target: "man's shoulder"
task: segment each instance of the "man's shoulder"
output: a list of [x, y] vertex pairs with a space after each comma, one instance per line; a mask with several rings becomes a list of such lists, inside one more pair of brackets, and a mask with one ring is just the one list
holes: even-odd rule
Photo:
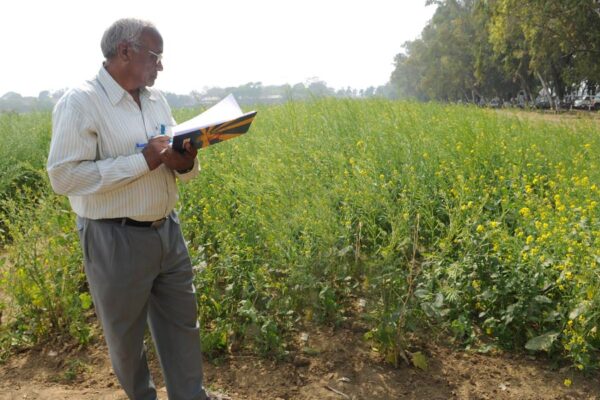
[[69, 88], [62, 96], [60, 100], [63, 101], [71, 100], [78, 101], [83, 101], [88, 100], [98, 95], [99, 84], [94, 79], [90, 79], [80, 84], [80, 85]]
[[99, 95], [99, 91], [101, 89], [96, 79], [90, 79], [76, 86], [70, 88], [63, 94], [58, 103], [72, 103], [82, 105], [88, 104], [89, 102], [93, 102], [95, 98]]

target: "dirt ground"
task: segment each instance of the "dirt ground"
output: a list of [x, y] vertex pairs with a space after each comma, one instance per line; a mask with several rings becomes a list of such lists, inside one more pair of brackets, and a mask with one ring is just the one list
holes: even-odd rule
[[600, 112], [594, 111], [562, 111], [558, 113], [549, 110], [539, 111], [526, 111], [511, 109], [500, 109], [495, 111], [500, 115], [514, 117], [522, 120], [552, 122], [568, 125], [574, 122], [581, 121], [590, 121], [596, 124], [600, 128]]
[[[404, 364], [397, 368], [383, 362], [380, 355], [362, 339], [364, 332], [359, 329], [329, 329], [309, 334], [305, 346], [311, 351], [298, 351], [287, 361], [274, 361], [251, 356], [231, 355], [214, 362], [204, 362], [207, 388], [226, 394], [233, 400], [292, 400], [309, 400], [432, 399], [600, 399], [600, 380], [597, 374], [587, 377], [568, 368], [558, 369], [552, 368], [549, 362], [522, 355], [497, 354], [492, 356], [455, 350], [439, 345], [423, 345], [420, 349], [427, 359], [427, 369], [423, 370]], [[0, 367], [0, 399], [96, 399], [115, 400], [126, 399], [111, 371], [104, 345], [96, 344], [84, 350], [52, 348], [36, 348], [15, 355]], [[156, 360], [150, 353], [152, 370], [162, 400], [167, 398]], [[573, 382], [569, 387], [565, 386], [565, 378]]]

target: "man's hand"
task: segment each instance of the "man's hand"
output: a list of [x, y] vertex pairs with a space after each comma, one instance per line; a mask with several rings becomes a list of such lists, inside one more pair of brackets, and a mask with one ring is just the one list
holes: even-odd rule
[[149, 140], [149, 141], [142, 151], [150, 170], [153, 170], [159, 167], [163, 162], [162, 156], [161, 155], [165, 150], [170, 149], [169, 144], [169, 136], [157, 136]]
[[163, 150], [160, 155], [162, 162], [169, 168], [173, 170], [182, 171], [187, 170], [192, 168], [194, 164], [194, 161], [197, 155], [197, 149], [189, 142], [184, 145], [184, 154], [174, 150], [170, 147]]

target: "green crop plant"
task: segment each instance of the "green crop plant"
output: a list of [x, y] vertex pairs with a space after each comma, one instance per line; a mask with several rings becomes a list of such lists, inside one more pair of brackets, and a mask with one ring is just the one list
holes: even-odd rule
[[[519, 351], [543, 351], [558, 359], [568, 359], [579, 369], [598, 367], [600, 280], [597, 272], [600, 262], [600, 135], [595, 121], [544, 122], [463, 106], [389, 101], [380, 99], [358, 100], [322, 99], [258, 107], [259, 114], [247, 135], [200, 151], [201, 172], [194, 181], [181, 185], [179, 209], [194, 268], [204, 350], [211, 355], [244, 349], [261, 354], [284, 355], [298, 333], [313, 325], [339, 326], [360, 318], [369, 329], [366, 336], [389, 362], [407, 358], [411, 337], [426, 331], [448, 336], [465, 346], [482, 350], [494, 347]], [[32, 130], [31, 151], [23, 147], [2, 170], [8, 171], [2, 203], [5, 255], [2, 268], [3, 333], [20, 329], [34, 342], [57, 332], [84, 343], [93, 332], [76, 231], [66, 199], [51, 194], [43, 170], [49, 137], [49, 113], [0, 117], [2, 139], [13, 143], [22, 129]], [[21, 162], [30, 166], [36, 183], [33, 187], [11, 167]], [[193, 116], [199, 110], [174, 110], [179, 122]], [[27, 316], [27, 330], [18, 318], [19, 312]]]

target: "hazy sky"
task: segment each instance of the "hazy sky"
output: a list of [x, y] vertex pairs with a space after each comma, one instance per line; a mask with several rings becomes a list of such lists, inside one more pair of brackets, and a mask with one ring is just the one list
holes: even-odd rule
[[335, 89], [345, 87], [362, 88], [386, 84], [393, 69], [393, 57], [400, 52], [405, 41], [417, 38], [434, 11], [434, 6], [425, 7], [425, 0], [245, 0], [182, 1], [178, 0], [105, 0], [101, 1], [35, 0], [4, 1], [0, 6], [0, 30], [2, 57], [0, 64], [0, 96], [9, 90], [35, 96], [42, 90], [54, 90], [73, 86], [95, 75], [101, 66], [102, 58], [99, 42], [104, 31], [116, 18], [135, 17], [150, 20], [156, 24], [164, 39], [164, 70], [155, 82], [157, 88], [182, 94], [212, 86], [236, 86], [250, 82], [260, 82], [264, 85], [303, 82], [316, 76]]

